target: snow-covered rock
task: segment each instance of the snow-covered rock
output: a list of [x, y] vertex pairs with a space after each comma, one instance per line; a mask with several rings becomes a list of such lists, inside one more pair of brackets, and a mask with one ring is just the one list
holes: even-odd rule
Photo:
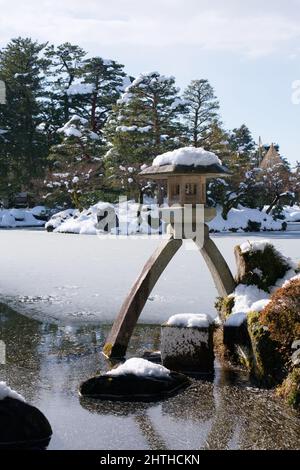
[[49, 221], [45, 224], [45, 227], [47, 231], [53, 231], [57, 229], [66, 221], [71, 218], [75, 218], [79, 216], [79, 211], [75, 209], [67, 209], [62, 211], [61, 211], [53, 215]]
[[170, 374], [170, 370], [163, 366], [158, 364], [156, 364], [141, 358], [130, 358], [124, 363], [117, 367], [118, 368], [113, 369], [106, 373], [106, 375], [111, 376], [116, 376], [127, 375], [131, 374], [142, 377], [150, 376], [153, 377], [168, 377]]
[[25, 398], [21, 395], [12, 389], [3, 381], [1, 381], [0, 384], [0, 400], [4, 400], [6, 398], [12, 398], [20, 401], [25, 402]]
[[37, 214], [41, 212], [41, 206], [31, 209], [14, 209], [16, 208], [8, 209], [0, 209], [0, 228], [5, 228], [28, 227], [41, 227], [45, 225], [45, 220], [39, 220], [36, 218]]

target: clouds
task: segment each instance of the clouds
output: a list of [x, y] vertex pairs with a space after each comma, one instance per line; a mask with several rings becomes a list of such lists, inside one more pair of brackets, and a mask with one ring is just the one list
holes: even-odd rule
[[136, 45], [154, 48], [184, 46], [196, 46], [203, 50], [231, 52], [249, 57], [265, 56], [275, 53], [293, 54], [298, 48], [300, 35], [299, 0], [289, 0], [289, 10], [279, 0], [266, 0], [263, 4], [256, 0], [252, 0], [251, 4], [237, 0], [163, 0], [79, 0], [44, 0], [14, 1], [0, 0], [1, 15], [0, 20], [0, 45], [5, 44], [11, 37], [27, 35], [42, 40], [49, 40], [56, 43], [67, 41], [78, 43], [95, 53], [100, 46], [132, 46]]

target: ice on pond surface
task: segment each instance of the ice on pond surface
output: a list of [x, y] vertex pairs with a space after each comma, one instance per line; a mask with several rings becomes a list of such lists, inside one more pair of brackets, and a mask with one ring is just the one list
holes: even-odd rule
[[[0, 300], [11, 305], [17, 310], [33, 317], [66, 323], [88, 321], [110, 323], [114, 320], [125, 297], [146, 261], [152, 254], [161, 241], [158, 237], [145, 239], [139, 236], [122, 238], [107, 235], [90, 237], [70, 234], [59, 234], [36, 231], [13, 231], [0, 231], [1, 290]], [[200, 312], [216, 317], [214, 306], [217, 293], [210, 274], [202, 257], [192, 242], [185, 242], [162, 275], [150, 296], [140, 318], [141, 323], [161, 324], [173, 315], [182, 312], [196, 313]], [[228, 262], [231, 269], [235, 272], [234, 247], [249, 239], [249, 234], [233, 235], [223, 235], [219, 234], [212, 237]], [[269, 233], [268, 237], [279, 251], [297, 262], [299, 258], [298, 250], [300, 234], [275, 234]], [[260, 240], [266, 237], [259, 234], [251, 234], [251, 240]]]
[[[273, 396], [272, 391], [260, 391], [250, 386], [247, 375], [235, 370], [227, 371], [216, 367], [214, 380], [192, 380], [192, 385], [178, 395], [158, 403], [131, 403], [105, 402], [79, 398], [78, 393], [79, 384], [99, 372], [105, 373], [110, 366], [100, 352], [108, 330], [107, 325], [82, 323], [75, 325], [60, 325], [34, 320], [15, 312], [0, 304], [1, 337], [6, 344], [9, 359], [5, 365], [0, 367], [0, 381], [4, 380], [14, 389], [23, 395], [28, 403], [38, 407], [45, 415], [52, 426], [53, 435], [48, 449], [110, 450], [147, 449], [299, 449], [299, 415]], [[135, 330], [128, 352], [128, 357], [141, 357], [145, 349], [154, 350], [159, 347], [160, 326], [140, 324]]]

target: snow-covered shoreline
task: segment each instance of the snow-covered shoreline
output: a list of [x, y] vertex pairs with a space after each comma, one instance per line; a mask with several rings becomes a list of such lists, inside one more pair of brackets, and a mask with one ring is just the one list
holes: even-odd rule
[[[95, 235], [102, 232], [97, 227], [99, 210], [104, 210], [108, 207], [115, 212], [118, 219], [118, 229], [112, 228], [109, 233], [118, 233], [123, 235], [144, 234], [157, 234], [160, 230], [164, 233], [164, 226], [159, 229], [158, 216], [158, 208], [150, 202], [141, 206], [133, 200], [114, 204], [100, 202], [82, 211], [75, 209], [68, 209], [55, 213], [48, 222], [39, 219], [47, 213], [47, 208], [40, 206], [30, 209], [0, 209], [0, 228], [44, 227], [50, 231], [61, 233], [69, 233]], [[217, 216], [208, 223], [211, 232], [235, 232], [240, 233], [253, 231], [253, 225], [258, 229], [254, 231], [280, 231], [284, 229], [283, 223], [291, 223], [300, 222], [300, 206], [284, 206], [281, 219], [274, 220], [272, 216], [267, 214], [265, 208], [261, 211], [257, 209], [251, 209], [240, 205], [230, 210], [226, 220], [222, 217], [222, 209], [217, 207]], [[151, 217], [153, 226], [148, 225]], [[252, 227], [249, 231], [249, 220]]]

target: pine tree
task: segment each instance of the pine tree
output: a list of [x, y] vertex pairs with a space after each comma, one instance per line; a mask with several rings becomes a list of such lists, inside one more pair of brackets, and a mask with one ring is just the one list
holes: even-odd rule
[[7, 104], [0, 107], [0, 128], [5, 131], [3, 143], [3, 138], [0, 152], [2, 185], [6, 186], [6, 198], [11, 196], [17, 191], [30, 188], [30, 179], [36, 177], [42, 173], [48, 151], [47, 141], [37, 130], [41, 120], [42, 106], [41, 99], [42, 95], [43, 79], [40, 75], [40, 70], [44, 65], [44, 61], [40, 55], [46, 44], [40, 44], [28, 38], [19, 38], [11, 40], [6, 47], [0, 51], [0, 79], [4, 81], [6, 85]]
[[52, 147], [50, 152], [49, 159], [51, 163], [51, 168], [44, 182], [47, 193], [45, 198], [48, 204], [66, 204], [70, 203], [77, 208], [81, 209], [88, 200], [87, 193], [99, 190], [103, 181], [103, 169], [102, 160], [99, 156], [99, 136], [94, 132], [90, 130], [90, 126], [88, 121], [80, 116], [74, 115], [58, 132], [62, 137], [62, 143]]
[[207, 148], [207, 142], [211, 139], [212, 125], [218, 121], [218, 117], [219, 103], [214, 93], [214, 89], [207, 80], [202, 79], [200, 80], [193, 80], [185, 90], [183, 96], [186, 103], [188, 112], [186, 118], [188, 133], [188, 141], [195, 147], [202, 147]]
[[[179, 146], [184, 133], [184, 128], [180, 119], [185, 110], [185, 104], [179, 96], [179, 90], [175, 85], [175, 77], [166, 77], [155, 72], [141, 74], [127, 87], [125, 92], [115, 108], [106, 128], [106, 135], [112, 146], [107, 159], [107, 166], [109, 170], [109, 177], [118, 185], [120, 165], [126, 168], [135, 168], [134, 172], [122, 175], [128, 180], [138, 181], [134, 176], [143, 164], [151, 164], [153, 158], [164, 151], [171, 150]], [[138, 183], [135, 191], [139, 192], [141, 187]]]
[[[84, 58], [86, 56], [86, 52], [78, 46], [67, 42], [57, 46], [51, 45], [46, 48], [45, 53], [46, 62], [45, 63], [45, 77], [47, 81], [47, 86], [48, 90], [45, 94], [48, 102], [48, 113], [51, 117], [50, 122], [57, 127], [61, 127], [64, 123], [68, 122], [72, 114], [77, 113], [79, 104], [76, 96], [70, 90], [74, 83], [81, 78]], [[47, 122], [45, 122], [45, 128], [47, 131]]]
[[[120, 97], [120, 93], [124, 90], [124, 84], [131, 82], [123, 70], [124, 66], [113, 60], [106, 60], [100, 57], [94, 57], [85, 61], [82, 71], [82, 82], [78, 91], [80, 91], [81, 86], [86, 87], [86, 91], [83, 95], [83, 101], [84, 117], [90, 121], [90, 129], [102, 137], [103, 129], [112, 110], [112, 108]], [[76, 95], [76, 86], [74, 86], [74, 95]]]
[[[99, 190], [105, 189], [103, 179], [98, 177], [102, 170], [102, 157], [106, 150], [106, 143], [103, 137], [103, 129], [113, 106], [119, 97], [124, 85], [125, 74], [123, 70], [123, 66], [114, 61], [105, 60], [99, 57], [84, 60], [80, 67], [80, 77], [73, 80], [66, 90], [70, 106], [69, 113], [76, 109], [79, 114], [72, 114], [70, 119], [60, 128], [56, 130], [56, 134], [60, 137], [59, 142], [51, 147], [49, 158], [51, 170], [47, 178], [47, 186], [55, 189], [48, 200], [54, 200], [56, 194], [60, 201], [71, 199], [73, 205], [79, 207], [87, 200], [91, 201], [93, 198], [86, 196], [92, 192], [99, 195]], [[58, 186], [57, 175], [59, 171], [64, 181]], [[67, 173], [69, 178], [64, 178]]]

